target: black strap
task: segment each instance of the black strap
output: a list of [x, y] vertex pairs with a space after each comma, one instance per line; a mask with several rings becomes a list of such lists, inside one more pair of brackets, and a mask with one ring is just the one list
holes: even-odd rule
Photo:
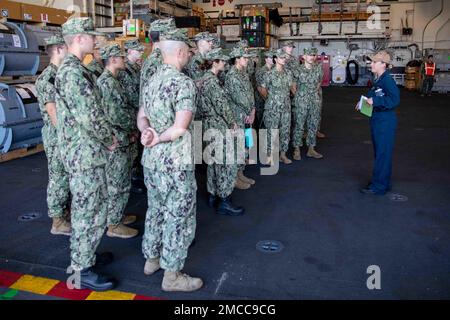
[[30, 98], [22, 98], [22, 102], [25, 104], [30, 104], [38, 102], [37, 98], [31, 90], [25, 87], [19, 86], [15, 86], [18, 88], [22, 89], [27, 92], [30, 96]]

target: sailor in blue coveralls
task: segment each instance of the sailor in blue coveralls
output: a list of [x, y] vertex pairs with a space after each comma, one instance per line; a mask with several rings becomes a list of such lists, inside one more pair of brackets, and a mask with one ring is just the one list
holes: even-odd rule
[[375, 161], [373, 170], [372, 179], [368, 186], [360, 190], [363, 194], [372, 194], [383, 195], [391, 189], [392, 158], [395, 136], [397, 125], [397, 119], [395, 109], [400, 104], [400, 92], [395, 82], [387, 69], [391, 61], [389, 53], [380, 50], [377, 54], [370, 56], [372, 72], [376, 74], [376, 80], [372, 88], [367, 95], [369, 104], [373, 105], [373, 113], [370, 121], [372, 140], [374, 149]]

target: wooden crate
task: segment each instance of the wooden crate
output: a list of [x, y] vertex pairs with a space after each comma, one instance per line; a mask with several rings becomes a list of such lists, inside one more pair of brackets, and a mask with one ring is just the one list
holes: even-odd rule
[[44, 149], [43, 144], [38, 144], [38, 145], [31, 147], [24, 148], [13, 150], [3, 154], [0, 154], [0, 163], [1, 163], [12, 160], [25, 157], [31, 155], [44, 151]]

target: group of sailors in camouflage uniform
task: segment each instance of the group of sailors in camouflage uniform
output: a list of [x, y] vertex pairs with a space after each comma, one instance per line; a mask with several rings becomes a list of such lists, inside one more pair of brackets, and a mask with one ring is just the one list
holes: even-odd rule
[[[222, 50], [216, 37], [206, 31], [194, 37], [195, 44], [189, 40], [186, 29], [177, 29], [173, 18], [156, 20], [151, 24], [149, 36], [153, 44], [152, 53], [142, 62], [144, 47], [136, 40], [125, 42], [125, 53], [118, 44], [98, 46], [92, 20], [88, 18], [72, 18], [62, 26], [62, 35], [47, 39], [47, 50], [52, 61], [36, 82], [39, 102], [44, 121], [43, 138], [49, 169], [47, 196], [49, 215], [53, 220], [51, 234], [71, 235], [71, 268], [80, 278], [80, 287], [100, 291], [109, 290], [117, 284], [116, 280], [102, 276], [95, 267], [113, 262], [113, 253], [95, 253], [106, 228], [108, 237], [133, 238], [139, 231], [128, 226], [136, 221], [136, 215], [124, 215], [130, 192], [133, 167], [139, 158], [142, 165], [148, 200], [142, 251], [145, 258], [144, 273], [150, 276], [160, 269], [165, 270], [161, 288], [166, 291], [195, 291], [202, 287], [203, 280], [181, 273], [188, 251], [195, 237], [196, 223], [196, 192], [195, 167], [191, 140], [186, 145], [186, 136], [192, 136], [194, 120], [202, 121], [203, 131], [217, 130], [211, 141], [220, 140], [222, 160], [207, 163], [207, 177], [208, 203], [218, 214], [236, 216], [244, 214], [244, 209], [233, 204], [230, 197], [234, 189], [248, 189], [256, 182], [244, 175], [245, 163], [229, 162], [225, 160], [230, 141], [224, 138], [229, 130], [238, 138], [245, 128], [268, 128], [269, 142], [273, 140], [271, 132], [279, 131], [280, 143], [279, 160], [286, 164], [292, 163], [286, 154], [291, 144], [295, 161], [299, 159], [306, 128], [307, 157], [322, 158], [315, 148], [321, 113], [321, 67], [315, 64], [316, 48], [305, 49], [305, 63], [301, 66], [292, 54], [293, 43], [287, 42], [281, 49], [264, 51], [266, 65], [255, 68], [256, 56], [243, 40], [227, 54]], [[278, 160], [269, 143], [267, 163]], [[82, 61], [89, 53], [95, 56], [86, 67]]]

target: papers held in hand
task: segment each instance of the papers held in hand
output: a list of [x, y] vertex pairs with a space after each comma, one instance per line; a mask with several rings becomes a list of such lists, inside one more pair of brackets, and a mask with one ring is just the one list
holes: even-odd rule
[[372, 116], [373, 108], [367, 101], [368, 98], [362, 95], [358, 104], [358, 110], [363, 114], [369, 117], [371, 117]]

